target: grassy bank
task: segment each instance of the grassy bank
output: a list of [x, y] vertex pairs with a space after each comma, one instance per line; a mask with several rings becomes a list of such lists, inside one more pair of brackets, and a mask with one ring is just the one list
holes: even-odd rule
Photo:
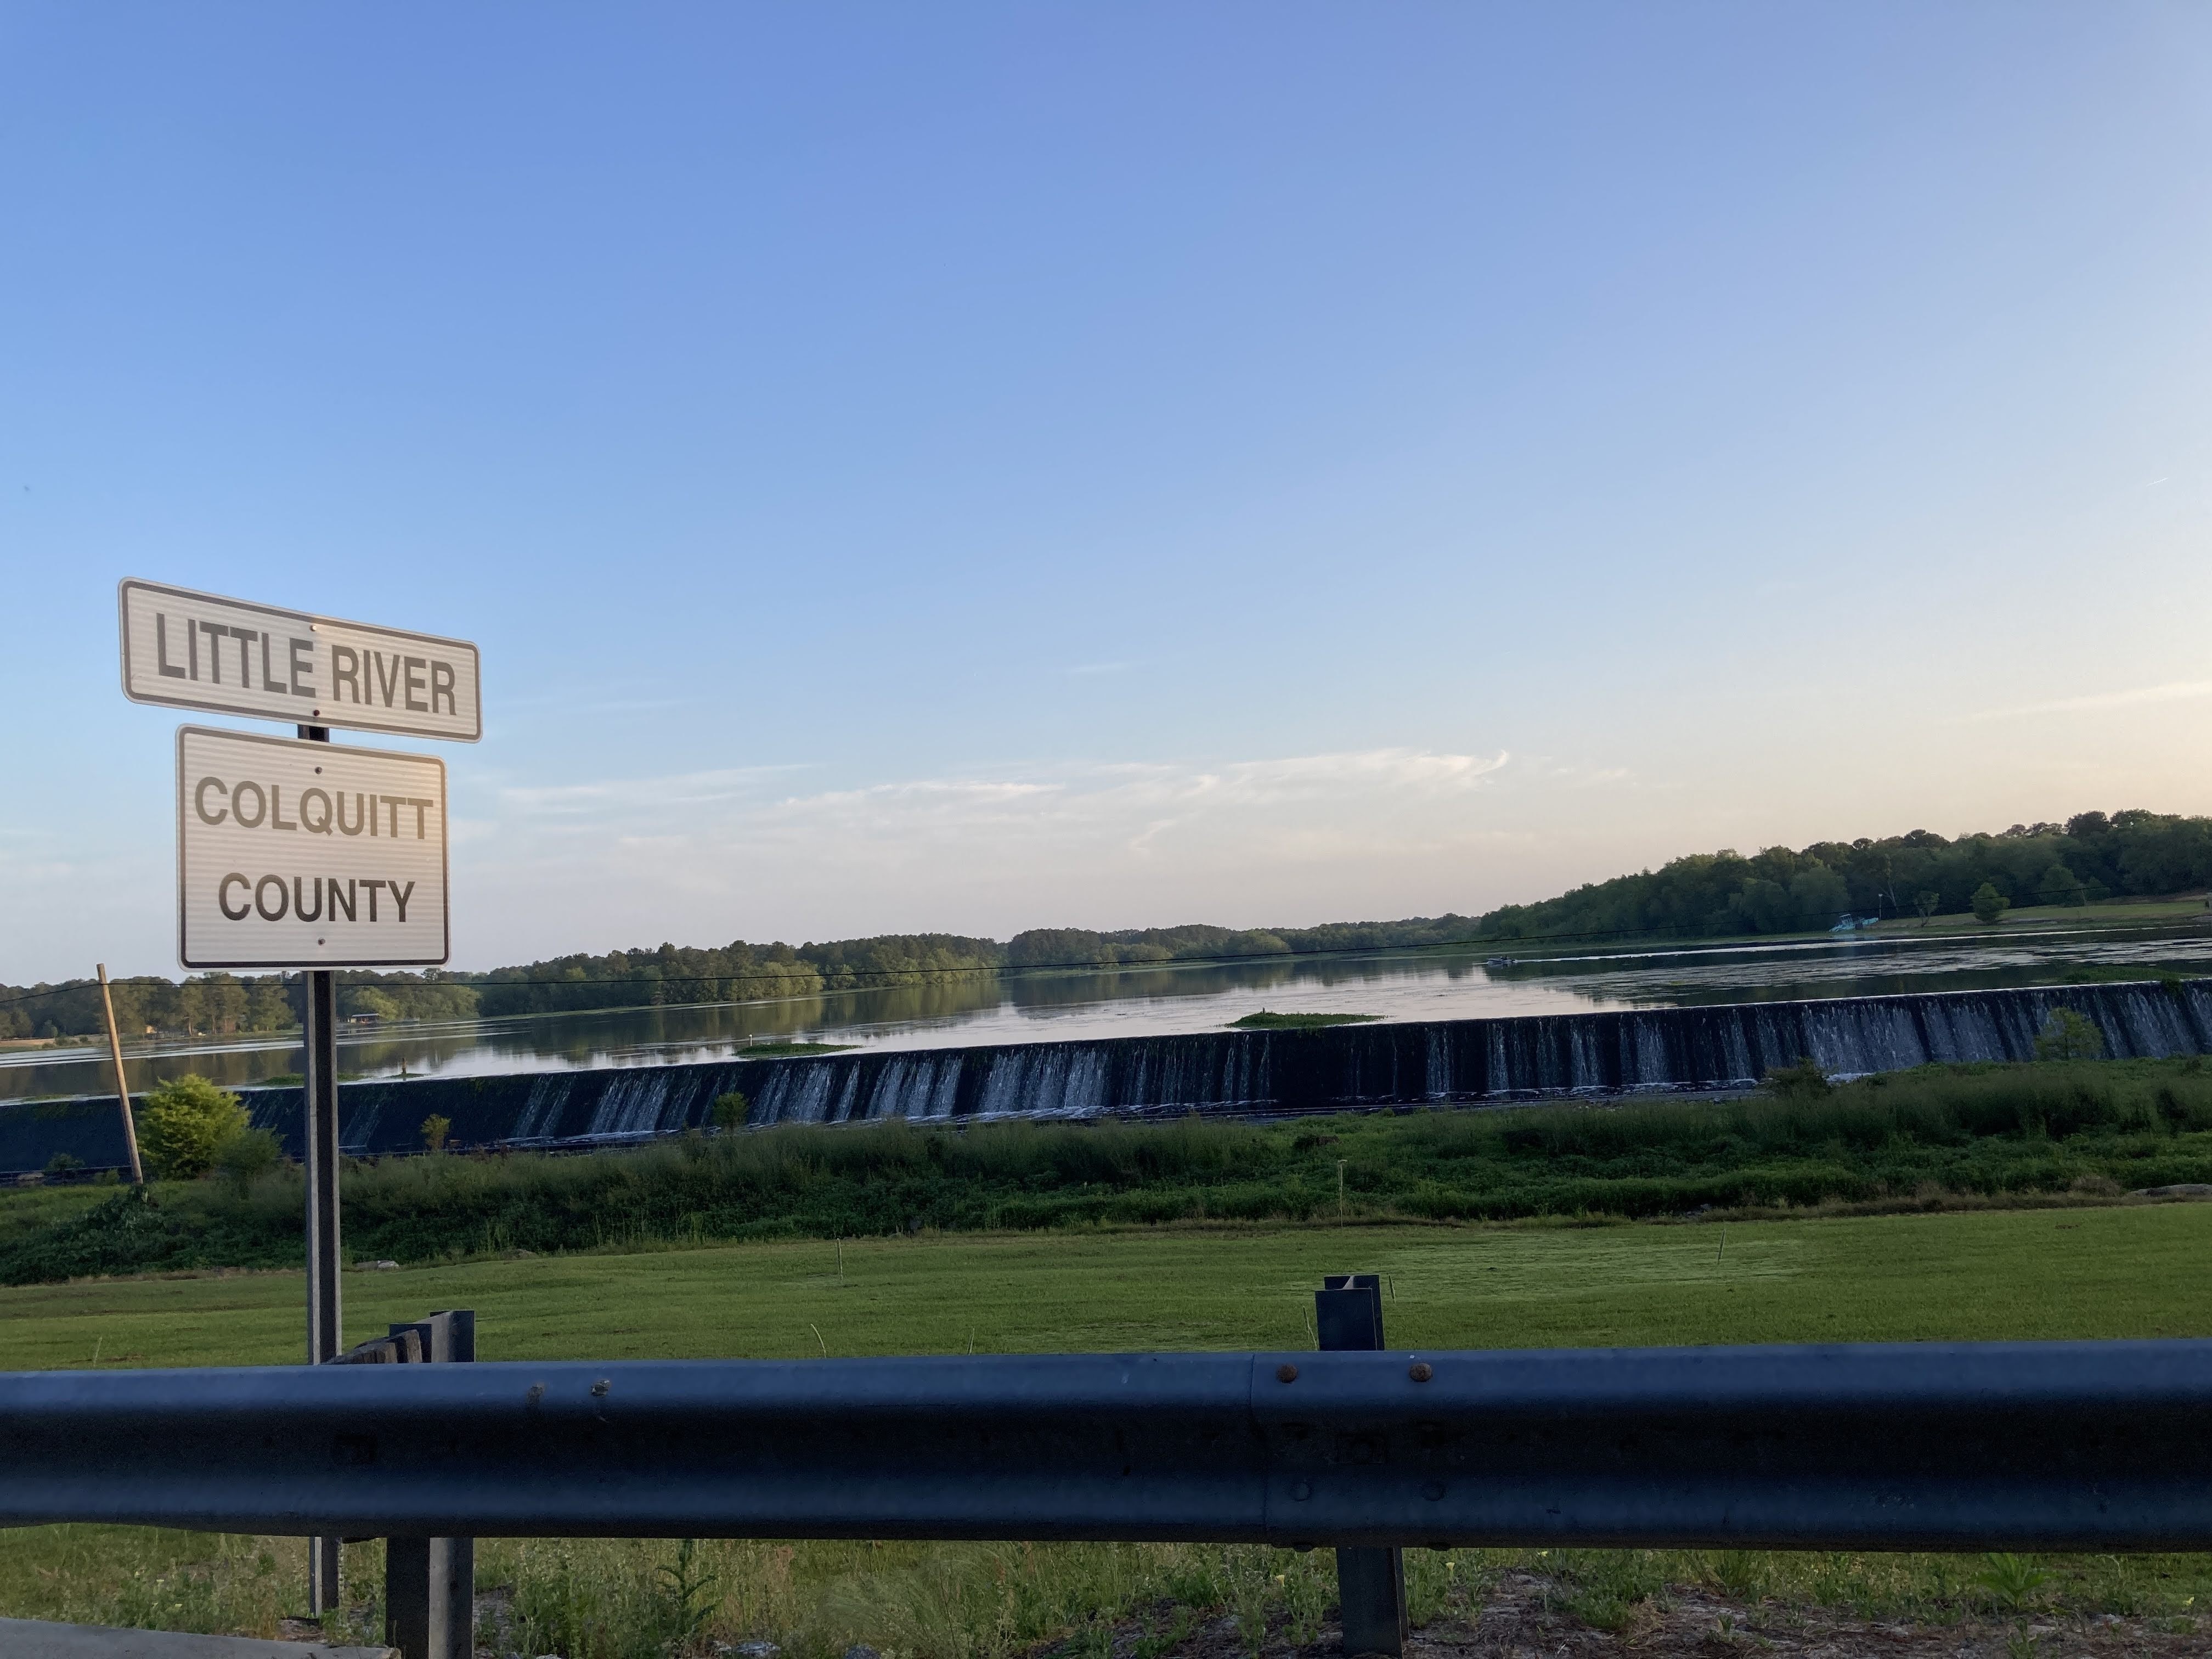
[[[357, 1338], [433, 1306], [476, 1307], [485, 1358], [678, 1357], [1311, 1346], [1311, 1292], [1323, 1271], [1381, 1271], [1391, 1340], [1423, 1347], [2212, 1334], [2212, 1282], [2197, 1270], [2212, 1243], [2212, 1204], [1801, 1219], [1710, 1227], [1354, 1224], [896, 1237], [845, 1243], [791, 1240], [635, 1254], [486, 1261], [348, 1275], [348, 1334]], [[857, 1641], [902, 1659], [1012, 1659], [1049, 1644], [1070, 1659], [1302, 1651], [1328, 1641], [1331, 1559], [1261, 1549], [734, 1542], [698, 1546], [684, 1574], [705, 1588], [682, 1595], [673, 1542], [486, 1540], [477, 1578], [500, 1653], [629, 1659], [664, 1655], [694, 1613], [705, 1641], [774, 1640], [796, 1659], [831, 1659]], [[2116, 1651], [2094, 1616], [2130, 1620], [2117, 1636], [2188, 1646], [2212, 1595], [2212, 1563], [2201, 1559], [1463, 1550], [1407, 1552], [1414, 1612], [1445, 1643], [1481, 1609], [1535, 1598], [1566, 1632], [1607, 1632], [1606, 1652], [1654, 1653], [1656, 1621], [1703, 1617], [1734, 1652], [1834, 1618], [1933, 1626], [1954, 1650], [1998, 1651], [2032, 1625], [2084, 1638], [2051, 1651]], [[298, 1542], [74, 1526], [0, 1534], [0, 1613], [273, 1633], [302, 1601]], [[298, 1354], [302, 1279], [295, 1272], [45, 1285], [0, 1291], [0, 1368], [285, 1362]], [[351, 1629], [375, 1627], [380, 1545], [347, 1547]], [[1830, 1652], [1919, 1653], [1891, 1631]], [[1554, 1638], [1530, 1650], [1592, 1651]]]
[[[890, 1124], [686, 1139], [637, 1151], [568, 1158], [530, 1154], [416, 1158], [349, 1170], [343, 1193], [348, 1243], [356, 1259], [419, 1262], [522, 1250], [548, 1253], [756, 1238], [876, 1237], [920, 1231], [1035, 1230], [1212, 1221], [1478, 1220], [1551, 1217], [1647, 1218], [1826, 1206], [2095, 1199], [2151, 1186], [2212, 1180], [2212, 1070], [2195, 1060], [1936, 1068], [1877, 1078], [1814, 1096], [1364, 1115], [1267, 1125], [1223, 1119], [1094, 1125], [1005, 1123], [954, 1128]], [[276, 1171], [243, 1190], [212, 1181], [158, 1186], [145, 1202], [126, 1192], [27, 1193], [0, 1199], [0, 1283], [27, 1284], [90, 1275], [228, 1267], [283, 1267], [296, 1260], [302, 1200], [297, 1171]], [[18, 1202], [36, 1209], [36, 1222], [10, 1218]]]
[[[1311, 1294], [1325, 1272], [1376, 1271], [1388, 1279], [1387, 1327], [1393, 1342], [1438, 1348], [1784, 1341], [2212, 1335], [2212, 1203], [1735, 1222], [1726, 1227], [1519, 1224], [1246, 1225], [796, 1241], [443, 1264], [346, 1275], [346, 1329], [356, 1340], [434, 1307], [474, 1306], [485, 1358], [796, 1357], [820, 1355], [1311, 1347]], [[0, 1290], [0, 1370], [162, 1364], [282, 1364], [299, 1357], [302, 1278], [293, 1271], [84, 1282]]]
[[1254, 1030], [1302, 1030], [1379, 1021], [1382, 1017], [1375, 1014], [1316, 1012], [1297, 1013], [1279, 1013], [1263, 1009], [1227, 1023], [1227, 1029]]
[[2000, 933], [2051, 927], [2068, 928], [2126, 928], [2170, 925], [2203, 920], [2209, 908], [2203, 896], [2193, 893], [2164, 897], [2122, 897], [2085, 905], [2021, 904], [2010, 908], [1996, 923], [1983, 923], [1971, 915], [1943, 915], [1924, 919], [1911, 917], [1885, 919], [1865, 931], [1868, 935], [1887, 938]]

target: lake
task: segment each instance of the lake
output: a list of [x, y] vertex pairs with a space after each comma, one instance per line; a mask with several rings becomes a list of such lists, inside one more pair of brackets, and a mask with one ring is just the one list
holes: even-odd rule
[[[2001, 935], [1904, 937], [1668, 950], [1606, 949], [1490, 966], [1482, 953], [1377, 952], [1357, 956], [963, 976], [939, 983], [762, 1001], [355, 1028], [340, 1036], [341, 1070], [349, 1076], [471, 1075], [721, 1060], [756, 1043], [805, 1042], [893, 1049], [1206, 1031], [1255, 1012], [1359, 1013], [1399, 1022], [1571, 1012], [1601, 1007], [1674, 1006], [2046, 985], [2085, 974], [2110, 977], [2212, 974], [2212, 936], [2197, 927], [2127, 933], [2050, 927]], [[126, 1044], [126, 1065], [134, 1090], [191, 1071], [236, 1087], [297, 1072], [303, 1063], [296, 1036]], [[112, 1091], [104, 1046], [0, 1053], [0, 1100], [103, 1093]]]

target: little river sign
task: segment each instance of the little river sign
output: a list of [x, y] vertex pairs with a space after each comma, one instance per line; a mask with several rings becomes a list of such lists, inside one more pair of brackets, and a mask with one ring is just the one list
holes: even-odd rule
[[190, 969], [304, 968], [312, 975], [342, 967], [422, 967], [450, 958], [446, 769], [428, 757], [329, 744], [334, 725], [473, 742], [482, 734], [480, 655], [471, 642], [362, 624], [127, 578], [118, 589], [123, 688], [131, 700], [283, 721], [295, 726], [299, 740], [187, 726], [178, 730], [178, 953]]
[[180, 961], [192, 969], [424, 965], [445, 963], [449, 954], [445, 767], [432, 757], [186, 726], [178, 734], [179, 939]]
[[474, 644], [287, 611], [127, 579], [118, 590], [124, 691], [131, 700], [310, 726], [335, 726], [453, 740], [477, 741], [482, 732], [479, 657]]

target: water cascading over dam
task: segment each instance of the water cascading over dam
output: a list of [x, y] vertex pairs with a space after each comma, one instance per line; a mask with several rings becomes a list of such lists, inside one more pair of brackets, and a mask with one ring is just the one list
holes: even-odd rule
[[[705, 1125], [718, 1095], [742, 1091], [750, 1126], [902, 1120], [933, 1122], [1218, 1113], [1269, 1115], [1747, 1086], [1771, 1068], [1809, 1056], [1831, 1075], [1858, 1075], [1932, 1062], [2032, 1060], [2036, 1035], [2058, 1007], [2075, 1010], [2097, 1025], [2111, 1058], [2212, 1054], [2212, 980], [1962, 992], [1266, 1031], [1232, 1031], [474, 1077], [348, 1083], [341, 1087], [342, 1148], [356, 1157], [420, 1151], [422, 1121], [434, 1114], [451, 1120], [453, 1142], [464, 1146], [584, 1146], [639, 1141]], [[0, 1109], [0, 1174], [40, 1170], [59, 1151], [96, 1168], [119, 1165], [124, 1157], [112, 1096]], [[295, 1087], [247, 1091], [252, 1118], [299, 1153], [300, 1091]]]

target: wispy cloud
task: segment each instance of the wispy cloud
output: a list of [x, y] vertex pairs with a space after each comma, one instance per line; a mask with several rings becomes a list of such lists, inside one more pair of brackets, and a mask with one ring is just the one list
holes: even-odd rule
[[647, 778], [545, 787], [507, 786], [498, 791], [501, 801], [516, 809], [539, 813], [589, 814], [611, 809], [623, 811], [737, 799], [759, 793], [759, 786], [775, 777], [809, 769], [807, 763], [780, 765], [708, 770]]
[[[458, 960], [470, 965], [665, 940], [831, 938], [911, 927], [1006, 934], [1039, 925], [1119, 926], [1195, 920], [1253, 925], [1474, 910], [1497, 900], [1502, 870], [1559, 855], [1560, 835], [1532, 833], [1523, 822], [1530, 797], [1557, 789], [1556, 763], [1405, 745], [1283, 756], [1067, 763], [1031, 757], [925, 775], [850, 779], [823, 763], [695, 769], [569, 781], [479, 775], [459, 792], [451, 832]], [[161, 921], [173, 870], [158, 849], [125, 854], [44, 832], [0, 836], [0, 952], [49, 954], [65, 964], [88, 952], [167, 969], [171, 945]], [[58, 970], [27, 960], [18, 978]]]
[[1398, 915], [1474, 902], [1510, 842], [1512, 757], [1392, 746], [1261, 757], [1078, 763], [1024, 759], [936, 775], [793, 787], [799, 779], [758, 768], [501, 790], [486, 800], [499, 833], [457, 838], [458, 881], [502, 927], [531, 936], [530, 951], [573, 947], [574, 939], [813, 936], [916, 926], [1010, 931], [1057, 921], [1112, 926], [1117, 918]]
[[988, 869], [996, 862], [1038, 860], [1078, 872], [1098, 859], [1170, 856], [1295, 858], [1430, 842], [1463, 826], [1454, 809], [1510, 763], [1508, 755], [1474, 756], [1397, 747], [1205, 764], [1153, 763], [1009, 767], [1003, 774], [899, 780], [800, 793], [779, 792], [781, 768], [744, 769], [543, 787], [510, 787], [499, 792], [500, 814], [521, 842], [538, 837], [541, 854], [571, 857], [592, 847], [664, 861], [672, 878], [688, 864], [719, 870], [735, 854], [770, 866], [787, 860], [822, 869], [845, 860], [860, 867], [944, 860]]
[[668, 696], [665, 690], [633, 684], [594, 686], [571, 683], [552, 690], [501, 696], [498, 708], [506, 714], [555, 710], [574, 718], [636, 712], [649, 712], [696, 705], [707, 701], [703, 696]]
[[2087, 695], [2002, 708], [1981, 711], [1960, 717], [1963, 722], [1972, 723], [2049, 714], [2107, 710], [2212, 696], [2212, 680], [2191, 680]]

